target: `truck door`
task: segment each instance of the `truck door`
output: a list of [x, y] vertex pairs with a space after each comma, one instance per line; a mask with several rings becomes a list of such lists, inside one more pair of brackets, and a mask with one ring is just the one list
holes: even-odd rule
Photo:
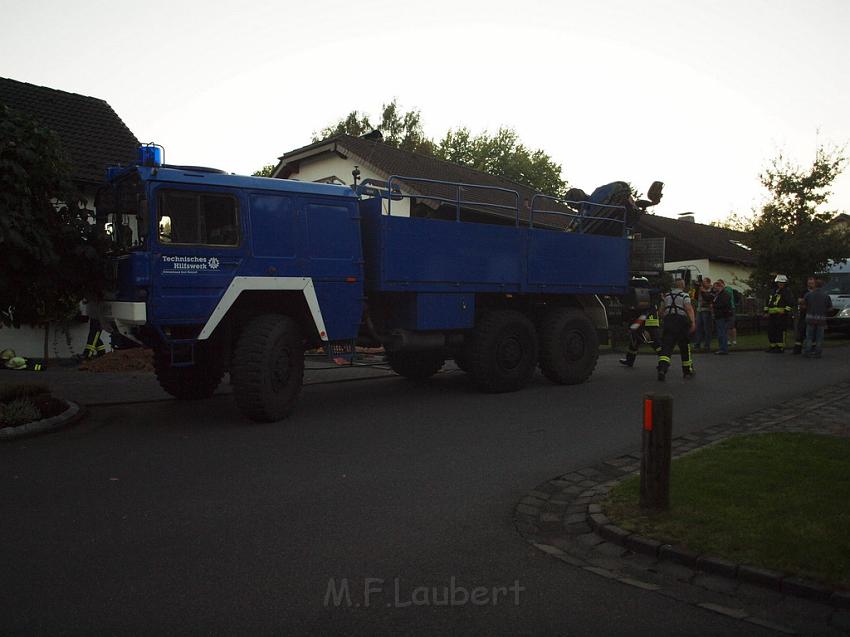
[[148, 305], [152, 320], [161, 326], [178, 325], [196, 325], [205, 323], [238, 270], [247, 253], [244, 209], [247, 202], [240, 191], [185, 185], [166, 185], [153, 189], [151, 202], [157, 226], [152, 268], [152, 296]]

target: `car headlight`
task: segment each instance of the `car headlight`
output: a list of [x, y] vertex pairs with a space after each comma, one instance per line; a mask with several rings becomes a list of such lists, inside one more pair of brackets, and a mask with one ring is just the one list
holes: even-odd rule
[[841, 310], [840, 311], [837, 315], [838, 318], [850, 318], [850, 307], [848, 307]]

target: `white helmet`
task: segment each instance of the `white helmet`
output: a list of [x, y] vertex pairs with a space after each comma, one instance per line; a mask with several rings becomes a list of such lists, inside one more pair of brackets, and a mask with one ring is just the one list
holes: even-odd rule
[[783, 275], [784, 274], [780, 274], [775, 277], [775, 282], [778, 283], [787, 283], [788, 281], [787, 276]]

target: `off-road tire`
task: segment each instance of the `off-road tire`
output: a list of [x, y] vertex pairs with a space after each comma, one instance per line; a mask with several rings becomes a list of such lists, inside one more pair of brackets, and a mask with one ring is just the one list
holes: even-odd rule
[[490, 393], [512, 392], [521, 389], [532, 379], [537, 362], [538, 350], [537, 336], [532, 322], [522, 313], [512, 310], [495, 310], [484, 315], [479, 321], [474, 331], [470, 346], [469, 371], [473, 381], [480, 390]]
[[293, 319], [284, 315], [268, 314], [253, 318], [242, 331], [237, 341], [231, 369], [232, 385], [237, 406], [249, 419], [259, 422], [273, 422], [287, 417], [296, 403], [303, 382], [304, 362], [304, 345], [300, 328]]
[[556, 308], [549, 311], [543, 318], [540, 324], [540, 368], [546, 378], [557, 384], [578, 384], [584, 382], [592, 375], [598, 360], [599, 338], [594, 326], [583, 311], [573, 308]]
[[445, 355], [440, 351], [423, 351], [397, 352], [387, 352], [386, 356], [388, 363], [394, 372], [410, 380], [423, 380], [436, 374], [445, 365]]
[[210, 351], [201, 344], [197, 344], [195, 350], [195, 364], [187, 367], [172, 367], [171, 362], [171, 354], [169, 349], [163, 348], [157, 348], [154, 352], [153, 361], [155, 374], [161, 388], [173, 397], [182, 400], [193, 400], [204, 399], [212, 396], [219, 385], [224, 373], [222, 361], [216, 359], [214, 351]]

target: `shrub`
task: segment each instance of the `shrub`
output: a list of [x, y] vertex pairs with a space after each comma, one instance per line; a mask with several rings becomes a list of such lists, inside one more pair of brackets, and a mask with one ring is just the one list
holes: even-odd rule
[[67, 410], [68, 406], [66, 402], [48, 394], [39, 394], [28, 399], [39, 411], [42, 418], [50, 418], [62, 414]]
[[7, 403], [2, 406], [2, 422], [4, 426], [12, 427], [22, 425], [37, 420], [41, 419], [41, 414], [37, 407], [29, 400], [24, 398], [19, 398]]

